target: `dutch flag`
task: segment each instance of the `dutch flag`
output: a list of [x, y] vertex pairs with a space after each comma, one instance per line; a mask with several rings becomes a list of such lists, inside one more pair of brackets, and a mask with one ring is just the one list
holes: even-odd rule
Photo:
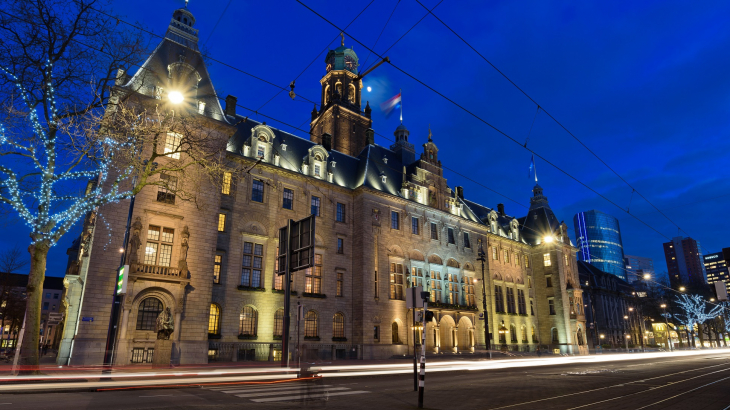
[[391, 98], [380, 105], [381, 110], [382, 110], [386, 117], [390, 116], [394, 110], [400, 108], [401, 102], [401, 95], [400, 91], [397, 95]]

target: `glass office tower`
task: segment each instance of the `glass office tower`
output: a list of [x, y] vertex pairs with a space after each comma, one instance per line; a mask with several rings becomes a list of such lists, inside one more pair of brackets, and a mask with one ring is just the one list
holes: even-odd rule
[[627, 280], [623, 249], [619, 225], [619, 221], [615, 217], [596, 210], [577, 213], [574, 218], [574, 223], [579, 259], [588, 263], [603, 271], [614, 275], [622, 279]]

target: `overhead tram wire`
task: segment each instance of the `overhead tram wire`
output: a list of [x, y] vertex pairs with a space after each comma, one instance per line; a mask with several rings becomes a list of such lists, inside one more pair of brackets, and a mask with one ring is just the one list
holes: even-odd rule
[[[322, 51], [320, 51], [314, 59], [296, 76], [292, 82], [292, 84], [311, 67], [311, 65], [315, 63], [322, 53], [328, 50], [331, 43], [339, 38], [339, 33], [335, 38], [328, 43]], [[345, 28], [348, 28], [352, 24], [373, 4], [375, 0], [371, 0], [360, 12], [355, 17]], [[267, 104], [273, 100], [285, 90], [285, 89], [280, 90], [272, 97], [259, 107], [257, 110], [258, 111], [265, 107]], [[315, 102], [315, 107], [317, 104]]]
[[[396, 10], [401, 0], [397, 0], [395, 5], [391, 13], [385, 23], [374, 44], [373, 43], [373, 48], [376, 46], [388, 24]], [[370, 52], [364, 61], [362, 65], [365, 66], [372, 53]]]
[[[608, 202], [622, 211], [627, 213], [639, 222], [663, 237], [669, 239], [671, 238], [664, 234], [635, 215], [628, 212], [618, 204], [597, 191], [588, 185], [538, 153], [528, 148], [511, 136], [490, 123], [460, 104], [453, 100], [418, 78], [401, 68], [390, 61], [391, 66], [405, 75], [428, 89], [479, 121], [488, 126], [497, 132], [544, 161], [546, 163]], [[307, 5], [300, 0], [295, 0], [300, 4], [307, 9], [333, 27], [342, 32], [345, 32], [335, 24]], [[383, 57], [353, 36], [348, 34], [350, 38], [374, 54], [382, 59]]]
[[231, 3], [234, 0], [229, 0], [226, 6], [210, 32], [206, 40], [203, 44], [203, 46], [205, 46], [212, 36], [220, 22], [224, 16]]
[[[279, 85], [243, 70], [237, 67], [214, 58], [206, 54], [205, 58], [246, 75], [272, 86], [280, 89], [286, 92], [287, 88]], [[93, 10], [112, 18], [116, 19], [121, 22], [145, 33], [161, 39], [165, 39], [165, 37], [138, 26], [112, 15], [104, 11], [92, 7]], [[309, 103], [317, 104], [316, 102], [301, 95], [299, 97]], [[0, 9], [0, 12], [10, 15], [18, 19], [18, 17], [4, 11]], [[30, 24], [34, 24], [39, 25], [36, 23], [27, 22]]]
[[656, 206], [601, 158], [574, 134], [528, 94], [503, 72], [499, 69], [489, 60], [467, 41], [457, 33], [447, 24], [426, 7], [420, 0], [415, 1], [443, 25], [473, 51], [492, 67], [518, 90], [547, 115], [559, 126], [582, 146], [629, 187], [635, 192], [665, 218], [681, 231], [685, 232], [689, 237], [690, 235]]

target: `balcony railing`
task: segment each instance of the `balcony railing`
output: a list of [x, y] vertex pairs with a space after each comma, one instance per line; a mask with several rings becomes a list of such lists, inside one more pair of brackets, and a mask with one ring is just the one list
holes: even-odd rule
[[133, 274], [157, 275], [175, 278], [181, 277], [180, 269], [171, 267], [154, 265], [144, 264], [134, 264], [130, 267], [132, 275]]

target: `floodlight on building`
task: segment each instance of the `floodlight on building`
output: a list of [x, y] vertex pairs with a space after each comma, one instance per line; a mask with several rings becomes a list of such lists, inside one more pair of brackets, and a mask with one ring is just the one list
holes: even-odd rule
[[548, 235], [544, 237], [544, 242], [549, 243], [553, 242], [554, 238], [552, 235]]
[[174, 104], [179, 104], [183, 102], [184, 100], [184, 96], [178, 91], [170, 91], [168, 95], [169, 100]]

